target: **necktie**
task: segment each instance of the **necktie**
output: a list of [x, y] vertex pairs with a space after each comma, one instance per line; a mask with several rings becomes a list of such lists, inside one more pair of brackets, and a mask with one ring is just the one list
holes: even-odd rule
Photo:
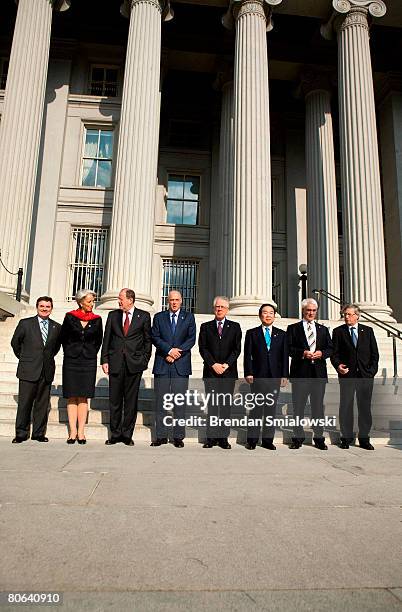
[[270, 350], [271, 342], [271, 338], [270, 331], [268, 327], [266, 327], [265, 330], [265, 340], [268, 352]]
[[357, 337], [355, 332], [355, 328], [353, 327], [352, 326], [350, 330], [351, 336], [351, 338], [354, 346], [356, 349], [357, 343]]
[[222, 335], [222, 321], [218, 321], [218, 333], [221, 338]]
[[176, 313], [173, 313], [171, 319], [171, 328], [173, 336], [175, 334], [176, 326]]
[[123, 326], [123, 332], [125, 336], [127, 336], [130, 324], [129, 315], [129, 314], [127, 311], [125, 314], [125, 318]]
[[41, 333], [44, 346], [45, 345], [47, 340], [48, 334], [48, 321], [46, 320], [42, 320], [41, 323]]
[[316, 349], [316, 344], [314, 332], [313, 327], [311, 323], [307, 323], [307, 338], [310, 351], [314, 353]]

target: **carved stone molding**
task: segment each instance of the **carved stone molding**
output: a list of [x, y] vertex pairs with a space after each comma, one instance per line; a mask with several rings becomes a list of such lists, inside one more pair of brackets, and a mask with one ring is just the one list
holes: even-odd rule
[[129, 18], [132, 10], [135, 4], [142, 3], [153, 5], [161, 14], [163, 21], [168, 21], [172, 20], [174, 16], [174, 12], [170, 5], [169, 0], [124, 0], [120, 7], [120, 12], [124, 17]]
[[332, 0], [332, 5], [334, 10], [331, 16], [327, 22], [321, 25], [320, 32], [324, 39], [331, 40], [334, 32], [349, 26], [358, 25], [369, 28], [368, 20], [368, 16], [379, 18], [385, 15], [387, 8], [384, 0]]

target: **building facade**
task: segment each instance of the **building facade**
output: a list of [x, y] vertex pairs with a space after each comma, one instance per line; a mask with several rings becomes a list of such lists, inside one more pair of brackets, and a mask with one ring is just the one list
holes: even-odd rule
[[[4, 0], [0, 9], [0, 259], [10, 272], [24, 268], [23, 298], [33, 304], [38, 295], [51, 294], [59, 307], [67, 307], [77, 289], [90, 286], [97, 292], [101, 308], [114, 308], [119, 287], [130, 286], [137, 292], [137, 305], [151, 311], [161, 309], [170, 288], [182, 289], [187, 307], [198, 313], [208, 312], [214, 294], [229, 295], [233, 314], [254, 314], [262, 301], [275, 301], [283, 317], [298, 317], [300, 298], [299, 265], [307, 264], [309, 291], [320, 288], [358, 303], [380, 318], [402, 320], [402, 7], [397, 0], [236, 0], [199, 0], [172, 2], [161, 0], [17, 0]], [[15, 277], [0, 267], [0, 291], [14, 293]], [[336, 304], [322, 300], [322, 318], [337, 319], [340, 312]]]

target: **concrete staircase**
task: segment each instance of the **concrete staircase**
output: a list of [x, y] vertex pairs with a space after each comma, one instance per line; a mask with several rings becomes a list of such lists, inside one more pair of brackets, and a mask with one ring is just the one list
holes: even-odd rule
[[[393, 381], [392, 340], [381, 330], [375, 330], [380, 352], [380, 365], [373, 396], [373, 436], [378, 439], [377, 443], [389, 443], [402, 446], [402, 379]], [[32, 309], [17, 316], [0, 322], [0, 436], [13, 436], [18, 395], [18, 381], [15, 376], [17, 361], [10, 346], [10, 340], [20, 317], [30, 316], [36, 312]], [[108, 380], [99, 365], [98, 369], [95, 398], [91, 399], [86, 435], [88, 439], [106, 439], [108, 432], [109, 415], [108, 402]], [[62, 396], [62, 350], [56, 359], [56, 374], [53, 382], [49, 417], [48, 434], [50, 438], [67, 438], [67, 420], [66, 401]], [[153, 405], [153, 380], [151, 368], [144, 372], [140, 392], [139, 409], [135, 437], [149, 440]], [[339, 396], [339, 387], [335, 372], [329, 363], [330, 382], [327, 387], [325, 398], [326, 414], [338, 416]], [[202, 377], [202, 362], [196, 345], [192, 351], [193, 371], [190, 386], [203, 390]], [[290, 384], [281, 394], [279, 405], [283, 414], [292, 414]], [[258, 324], [258, 317], [238, 317], [243, 331], [243, 340], [246, 330]], [[284, 329], [296, 320], [278, 319], [276, 324]], [[62, 321], [66, 310], [55, 310], [52, 316], [55, 320]], [[210, 319], [211, 315], [196, 315], [198, 330], [201, 323]], [[402, 372], [402, 342], [397, 342], [398, 358]], [[188, 437], [198, 439], [199, 433], [190, 427], [187, 431]], [[245, 431], [233, 432], [240, 442], [245, 438]], [[333, 441], [337, 441], [338, 433], [334, 431], [328, 433]], [[337, 326], [340, 322], [324, 322], [331, 328]], [[240, 376], [242, 376], [242, 355], [239, 361]], [[285, 442], [289, 435], [289, 431], [284, 431], [283, 435]], [[101, 314], [106, 320], [107, 313]], [[278, 432], [278, 440], [283, 436]], [[152, 368], [153, 357], [150, 362]]]

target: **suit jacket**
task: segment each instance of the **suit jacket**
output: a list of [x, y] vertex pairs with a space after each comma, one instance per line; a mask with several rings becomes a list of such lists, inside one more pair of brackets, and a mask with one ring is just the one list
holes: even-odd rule
[[256, 378], [287, 378], [289, 374], [289, 361], [288, 348], [286, 338], [286, 332], [274, 326], [272, 328], [270, 351], [268, 351], [265, 340], [264, 333], [261, 326], [248, 330], [246, 334], [244, 349], [244, 376], [253, 376]]
[[[153, 373], [157, 375], [168, 375], [173, 366], [178, 376], [188, 376], [192, 373], [191, 364], [191, 349], [194, 345], [196, 340], [196, 326], [193, 314], [180, 309], [174, 336], [171, 328], [170, 313], [168, 310], [157, 313], [154, 317], [151, 334], [152, 334], [152, 342], [155, 346], [156, 350]], [[174, 347], [183, 350], [181, 357], [172, 364], [168, 364], [165, 359], [169, 352]]]
[[[222, 336], [219, 336], [216, 319], [201, 324], [198, 342], [200, 354], [204, 361], [203, 378], [238, 378], [237, 360], [241, 352], [241, 343], [242, 333], [239, 323], [225, 319], [225, 323], [222, 330]], [[227, 363], [229, 367], [222, 375], [218, 375], [213, 371], [212, 365], [216, 363]]]
[[33, 317], [20, 320], [12, 337], [11, 344], [14, 353], [19, 360], [17, 371], [17, 377], [20, 379], [33, 382], [39, 380], [43, 370], [45, 379], [48, 383], [52, 383], [55, 373], [55, 362], [54, 358], [60, 349], [61, 345], [61, 340], [60, 336], [61, 328], [60, 324], [49, 318], [48, 321], [48, 338], [44, 346], [37, 315]]
[[287, 333], [289, 356], [291, 357], [290, 378], [322, 378], [327, 380], [327, 374], [326, 359], [330, 357], [332, 353], [332, 343], [328, 328], [315, 322], [316, 326], [316, 350], [322, 351], [322, 358], [315, 360], [313, 365], [308, 359], [304, 359], [303, 355], [305, 350], [310, 350], [304, 330], [302, 321], [288, 326]]
[[109, 363], [109, 372], [116, 375], [121, 369], [125, 361], [129, 371], [132, 374], [141, 372], [147, 368], [149, 360], [151, 356], [152, 347], [150, 330], [151, 326], [150, 317], [149, 313], [135, 307], [127, 336], [123, 334], [123, 312], [120, 308], [109, 313], [106, 324], [101, 354], [101, 364]]
[[95, 359], [102, 343], [102, 337], [103, 333], [102, 326], [102, 320], [100, 317], [88, 322], [84, 328], [81, 324], [81, 321], [73, 315], [66, 313], [61, 330], [61, 340], [63, 348], [64, 357], [75, 358], [83, 357], [87, 359]]
[[338, 372], [339, 379], [352, 378], [358, 376], [364, 378], [373, 378], [378, 370], [379, 353], [374, 333], [372, 328], [368, 326], [358, 324], [358, 340], [356, 348], [354, 347], [348, 326], [345, 324], [334, 329], [332, 338], [333, 346], [333, 352], [331, 358], [332, 365], [337, 369], [340, 364], [344, 364], [349, 368], [349, 372], [343, 376]]

